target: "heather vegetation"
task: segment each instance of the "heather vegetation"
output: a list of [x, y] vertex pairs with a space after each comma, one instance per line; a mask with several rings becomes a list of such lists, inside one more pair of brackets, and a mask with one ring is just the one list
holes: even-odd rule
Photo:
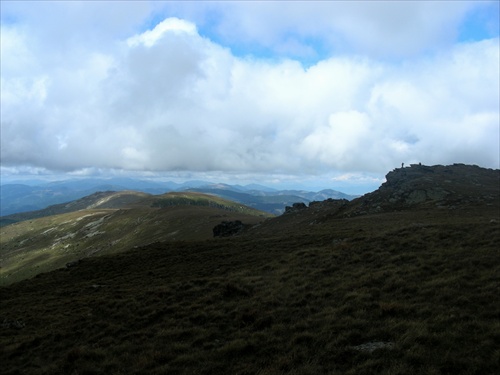
[[[73, 267], [56, 270], [1, 288], [0, 336], [2, 369], [5, 374], [320, 374], [498, 374], [500, 369], [500, 300], [497, 295], [500, 282], [500, 203], [497, 171], [468, 169], [470, 183], [454, 184], [464, 172], [457, 166], [442, 180], [443, 174], [435, 169], [431, 179], [426, 171], [401, 174], [397, 171], [379, 191], [349, 204], [327, 201], [265, 221], [237, 236], [196, 241], [165, 241], [137, 247], [117, 254], [86, 258]], [[426, 199], [416, 202], [407, 178], [413, 178]], [[453, 193], [437, 195], [430, 192], [442, 182]], [[394, 205], [382, 204], [392, 198]], [[421, 183], [421, 178], [430, 179], [427, 184]]]

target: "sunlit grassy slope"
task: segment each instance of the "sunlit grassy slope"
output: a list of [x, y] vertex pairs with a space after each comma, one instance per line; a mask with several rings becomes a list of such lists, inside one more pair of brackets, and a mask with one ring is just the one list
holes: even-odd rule
[[76, 200], [60, 204], [52, 205], [46, 208], [34, 211], [18, 213], [0, 217], [0, 225], [2, 226], [11, 224], [17, 222], [29, 220], [49, 216], [67, 213], [85, 209], [98, 208], [120, 208], [141, 200], [149, 196], [149, 194], [133, 191], [122, 191], [118, 192], [112, 191], [102, 191], [81, 198]]
[[[397, 171], [380, 190], [351, 203], [327, 202], [265, 221], [237, 237], [195, 241], [157, 242], [115, 254], [86, 258], [75, 267], [59, 269], [0, 289], [0, 339], [2, 372], [8, 374], [367, 374], [500, 374], [500, 251], [500, 203], [499, 172], [456, 167], [447, 172], [438, 168], [428, 171]], [[411, 178], [421, 192], [413, 193]]]
[[68, 262], [96, 255], [115, 253], [130, 249], [135, 246], [168, 240], [199, 240], [211, 238], [213, 234], [212, 230], [214, 226], [225, 220], [240, 220], [248, 224], [258, 223], [271, 215], [217, 197], [196, 193], [172, 193], [156, 196], [137, 193], [136, 199], [129, 199], [133, 194], [120, 192], [101, 196], [96, 200], [89, 201], [86, 209], [21, 222], [0, 228], [1, 261], [0, 282], [6, 284], [23, 279], [64, 266]]

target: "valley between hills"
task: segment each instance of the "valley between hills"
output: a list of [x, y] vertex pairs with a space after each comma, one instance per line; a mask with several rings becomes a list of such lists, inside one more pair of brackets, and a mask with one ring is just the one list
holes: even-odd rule
[[[134, 192], [101, 193], [93, 207], [11, 224], [1, 228], [2, 285], [0, 289], [0, 362], [4, 374], [495, 374], [500, 370], [500, 171], [461, 164], [445, 166], [414, 165], [390, 171], [380, 189], [353, 200], [332, 199], [293, 206], [277, 217], [218, 197], [196, 193], [152, 196]], [[226, 237], [213, 237], [213, 228], [222, 222], [243, 222], [239, 231]]]

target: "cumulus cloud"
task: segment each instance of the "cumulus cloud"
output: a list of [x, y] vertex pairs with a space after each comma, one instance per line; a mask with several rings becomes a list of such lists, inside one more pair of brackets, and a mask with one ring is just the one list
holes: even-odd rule
[[[2, 24], [1, 155], [3, 167], [27, 166], [62, 171], [105, 169], [148, 171], [224, 171], [228, 173], [309, 174], [314, 175], [340, 171], [342, 176], [360, 176], [350, 172], [383, 173], [404, 161], [431, 164], [463, 162], [499, 168], [499, 38], [457, 44], [410, 59], [380, 60], [374, 55], [345, 54], [328, 57], [306, 66], [293, 58], [267, 59], [236, 54], [229, 48], [201, 33], [193, 22], [170, 16], [136, 33], [122, 32], [128, 27], [117, 25], [121, 37], [98, 43], [71, 44], [68, 58], [54, 59], [63, 52], [54, 45], [41, 43], [33, 29], [20, 27], [16, 23]], [[241, 6], [231, 3], [227, 9], [237, 9], [233, 21], [240, 25], [233, 32], [277, 44], [276, 27], [286, 31], [303, 14], [318, 15], [320, 25], [328, 20], [301, 3], [291, 3], [290, 9], [281, 7], [286, 16], [277, 26], [271, 22], [256, 34], [262, 19], [243, 10], [262, 11], [248, 2]], [[428, 35], [410, 43], [414, 50], [421, 49], [438, 27], [435, 19], [428, 20], [430, 11], [414, 2], [407, 7], [396, 6], [391, 12], [378, 10], [393, 23], [384, 30], [372, 25], [367, 29], [379, 30], [372, 43], [377, 44], [396, 29], [404, 35], [414, 29], [405, 24], [419, 22], [430, 23]], [[340, 21], [323, 27], [309, 23], [296, 29], [300, 35], [344, 27], [350, 39], [370, 40]], [[454, 9], [447, 24], [453, 24], [470, 5], [466, 3]], [[338, 12], [335, 17], [349, 19], [349, 9], [336, 4]], [[269, 17], [278, 12], [276, 2], [263, 13]], [[438, 6], [436, 17], [442, 20], [446, 11]], [[406, 21], [395, 20], [404, 10]], [[331, 7], [330, 3], [319, 3], [318, 7]]]
[[130, 38], [127, 40], [127, 44], [131, 47], [137, 46], [141, 44], [147, 47], [150, 47], [156, 44], [165, 34], [170, 33], [186, 33], [192, 35], [197, 34], [196, 26], [193, 24], [177, 18], [168, 18], [161, 22], [151, 30], [146, 31], [143, 33]]
[[[335, 2], [265, 2], [221, 3], [193, 4], [189, 3], [166, 5], [167, 10], [173, 9], [194, 22], [198, 23], [211, 35], [237, 49], [242, 45], [282, 53], [287, 56], [308, 57], [321, 55], [325, 51], [341, 53], [350, 52], [381, 57], [413, 56], [424, 51], [434, 51], [450, 45], [460, 33], [460, 25], [469, 12], [499, 14], [494, 1], [444, 1], [440, 2], [406, 1], [351, 1]], [[482, 22], [491, 22], [491, 16]]]

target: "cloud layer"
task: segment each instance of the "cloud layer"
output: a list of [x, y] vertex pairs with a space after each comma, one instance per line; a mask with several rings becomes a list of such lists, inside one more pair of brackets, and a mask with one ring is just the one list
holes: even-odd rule
[[[441, 17], [418, 19], [431, 13], [427, 8], [431, 3], [425, 2], [423, 6], [412, 3], [379, 10], [375, 18], [368, 8], [355, 13], [348, 4], [339, 6], [332, 20], [325, 15], [314, 22], [303, 22], [328, 11], [294, 4], [285, 10], [281, 24], [260, 22], [277, 14], [277, 2], [262, 8], [251, 3], [232, 3], [219, 12], [220, 20], [234, 13], [230, 21], [217, 24], [211, 37], [199, 31], [199, 27], [186, 19], [198, 17], [201, 28], [207, 29], [207, 12], [204, 19], [191, 8], [181, 11], [187, 18], [168, 17], [148, 25], [143, 22], [150, 9], [135, 3], [136, 11], [129, 24], [120, 17], [97, 39], [99, 29], [83, 34], [69, 32], [61, 38], [65, 47], [50, 41], [56, 31], [46, 26], [44, 35], [17, 22], [2, 23], [1, 140], [1, 158], [3, 167], [28, 166], [64, 171], [92, 168], [156, 171], [220, 171], [248, 173], [321, 174], [330, 171], [383, 173], [405, 162], [436, 164], [463, 162], [499, 168], [499, 38], [450, 44], [444, 28], [455, 28], [471, 4], [464, 3], [450, 11], [433, 8]], [[332, 29], [332, 35], [321, 40], [321, 45], [335, 44], [335, 38], [355, 46], [351, 53], [334, 54], [305, 65], [293, 57], [265, 58], [237, 53], [221, 43], [232, 38], [251, 44], [257, 40], [278, 50], [293, 49], [293, 54], [308, 53], [303, 40], [319, 36]], [[386, 25], [381, 21], [398, 13], [407, 17]], [[423, 34], [409, 33], [419, 19]], [[88, 10], [81, 16], [86, 28], [92, 19]], [[425, 48], [436, 34], [441, 36], [434, 48]], [[132, 25], [142, 25], [142, 32], [132, 32]], [[398, 59], [388, 51], [389, 47], [397, 51]], [[331, 3], [318, 3], [317, 7], [329, 7]]]

